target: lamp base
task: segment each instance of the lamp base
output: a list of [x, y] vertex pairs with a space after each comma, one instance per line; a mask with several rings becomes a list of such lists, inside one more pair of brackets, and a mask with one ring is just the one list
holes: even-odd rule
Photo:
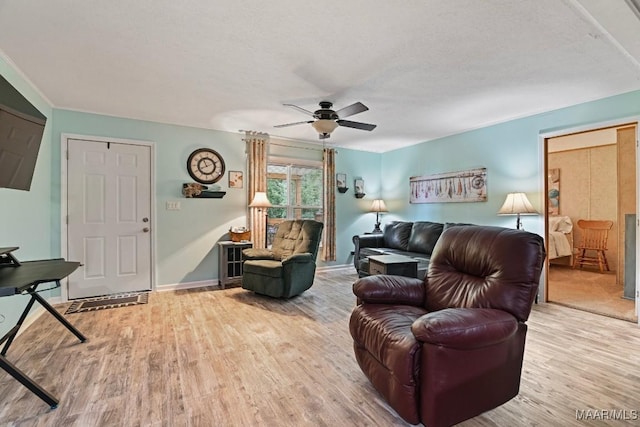
[[379, 214], [378, 210], [377, 212], [376, 210], [376, 221], [374, 229], [371, 234], [375, 234], [382, 233], [382, 231], [380, 227]]

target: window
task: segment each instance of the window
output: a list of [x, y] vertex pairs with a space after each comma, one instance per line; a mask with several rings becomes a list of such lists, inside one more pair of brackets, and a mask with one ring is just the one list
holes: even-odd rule
[[267, 196], [274, 207], [268, 208], [268, 241], [270, 245], [277, 225], [285, 219], [314, 219], [322, 222], [323, 212], [323, 174], [321, 166], [269, 163], [267, 167]]

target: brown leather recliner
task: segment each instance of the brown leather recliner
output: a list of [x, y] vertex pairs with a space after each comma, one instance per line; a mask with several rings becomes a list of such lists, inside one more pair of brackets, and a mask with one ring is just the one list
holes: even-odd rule
[[518, 395], [527, 327], [526, 323], [537, 291], [545, 254], [543, 239], [539, 236], [525, 231], [485, 226], [460, 226], [444, 231], [434, 249], [427, 274], [423, 280], [408, 277], [379, 275], [357, 279], [352, 288], [359, 301], [350, 318], [350, 330], [358, 363], [375, 388], [404, 420], [413, 424], [422, 423], [428, 427], [453, 425], [501, 405]]

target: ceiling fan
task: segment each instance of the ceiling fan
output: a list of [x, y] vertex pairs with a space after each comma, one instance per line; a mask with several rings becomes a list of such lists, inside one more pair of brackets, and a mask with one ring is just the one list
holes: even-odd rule
[[313, 112], [292, 104], [282, 104], [296, 109], [313, 117], [315, 119], [273, 126], [277, 128], [287, 127], [302, 124], [311, 124], [314, 129], [319, 133], [319, 138], [324, 139], [329, 138], [331, 133], [339, 126], [371, 131], [376, 128], [376, 125], [365, 123], [346, 120], [342, 119], [368, 110], [369, 109], [360, 101], [336, 111], [332, 110], [333, 102], [325, 101], [319, 102], [320, 109]]

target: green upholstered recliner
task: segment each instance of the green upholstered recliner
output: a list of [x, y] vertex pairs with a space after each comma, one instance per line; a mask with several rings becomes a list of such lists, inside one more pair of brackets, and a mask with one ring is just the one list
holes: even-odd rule
[[288, 298], [300, 294], [312, 286], [316, 268], [316, 259], [323, 228], [323, 223], [312, 220], [292, 220], [281, 222], [275, 234], [271, 250], [253, 248], [243, 250], [244, 260], [242, 282], [242, 288], [273, 297]]

